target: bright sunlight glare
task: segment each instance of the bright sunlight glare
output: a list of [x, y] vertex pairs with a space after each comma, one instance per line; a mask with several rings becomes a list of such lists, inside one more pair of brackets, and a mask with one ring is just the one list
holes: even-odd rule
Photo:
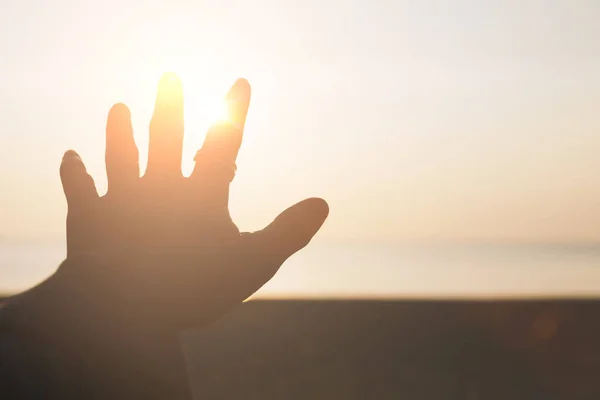
[[[158, 82], [161, 76], [168, 71], [178, 76], [182, 80], [184, 95], [184, 114], [185, 132], [182, 167], [182, 171], [185, 176], [189, 176], [194, 167], [193, 159], [197, 150], [201, 148], [207, 131], [215, 123], [230, 120], [230, 113], [228, 105], [224, 98], [228, 90], [235, 81], [236, 77], [227, 77], [217, 72], [218, 68], [202, 68], [197, 59], [192, 59], [169, 64], [169, 67], [156, 67], [148, 76], [147, 82]], [[147, 154], [147, 142], [139, 143], [140, 155]]]

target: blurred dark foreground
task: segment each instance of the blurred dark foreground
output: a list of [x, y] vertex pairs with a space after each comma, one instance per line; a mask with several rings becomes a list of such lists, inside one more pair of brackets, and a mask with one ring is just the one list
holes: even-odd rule
[[600, 301], [511, 301], [489, 302], [415, 301], [252, 301], [244, 304], [210, 327], [187, 332], [182, 336], [187, 350], [195, 398], [220, 399], [406, 399], [410, 400], [475, 399], [570, 399], [600, 399]]
[[411, 400], [544, 399], [600, 399], [600, 301], [403, 301], [310, 301], [270, 300], [246, 302], [211, 326], [186, 332], [181, 335], [186, 352], [195, 399], [406, 399]]

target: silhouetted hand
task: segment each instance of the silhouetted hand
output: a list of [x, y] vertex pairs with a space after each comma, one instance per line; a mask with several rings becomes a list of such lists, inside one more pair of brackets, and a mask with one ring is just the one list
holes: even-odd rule
[[125, 105], [117, 104], [109, 112], [106, 134], [107, 195], [100, 197], [82, 161], [73, 150], [65, 154], [60, 171], [68, 206], [67, 229], [67, 258], [53, 276], [34, 288], [7, 301], [0, 314], [0, 327], [24, 345], [33, 356], [28, 371], [41, 374], [29, 379], [38, 382], [40, 394], [64, 398], [189, 398], [189, 387], [185, 367], [176, 334], [180, 329], [201, 325], [213, 320], [254, 293], [272, 277], [287, 258], [308, 244], [328, 215], [328, 207], [324, 200], [314, 198], [305, 200], [287, 209], [262, 231], [242, 234], [231, 220], [228, 209], [229, 186], [235, 172], [235, 160], [240, 146], [250, 98], [250, 86], [245, 80], [238, 80], [226, 96], [231, 118], [210, 128], [203, 146], [196, 156], [196, 166], [190, 178], [183, 178], [181, 170], [183, 131], [183, 94], [181, 82], [171, 74], [161, 79], [150, 129], [148, 164], [144, 177], [139, 176], [138, 151], [134, 141], [129, 111]]
[[183, 122], [184, 106], [182, 84], [176, 76], [167, 74], [159, 84], [154, 114], [151, 121], [147, 173], [139, 177], [138, 151], [134, 141], [129, 110], [124, 104], [117, 104], [110, 110], [106, 130], [106, 164], [108, 179], [108, 193], [99, 198], [92, 180], [75, 151], [66, 152], [61, 167], [61, 176], [68, 203], [67, 232], [68, 258], [93, 258], [105, 265], [106, 296], [120, 296], [128, 320], [167, 324], [175, 330], [205, 323], [247, 298], [267, 282], [287, 258], [305, 246], [321, 226], [328, 214], [327, 204], [321, 199], [307, 199], [287, 209], [262, 231], [241, 234], [231, 219], [228, 208], [229, 186], [235, 172], [235, 161], [240, 146], [250, 99], [250, 86], [246, 80], [238, 79], [225, 98], [229, 111], [229, 120], [221, 121], [210, 128], [202, 148], [197, 154], [195, 168], [190, 178], [184, 178], [181, 169], [184, 126]]

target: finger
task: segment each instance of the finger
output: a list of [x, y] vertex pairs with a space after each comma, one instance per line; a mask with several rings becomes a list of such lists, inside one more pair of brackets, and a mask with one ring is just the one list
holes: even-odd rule
[[202, 149], [197, 155], [196, 160], [197, 164], [194, 173], [195, 175], [212, 174], [217, 174], [224, 168], [226, 172], [235, 171], [235, 163], [242, 141], [243, 133], [251, 96], [251, 89], [247, 80], [243, 79], [238, 79], [231, 88], [226, 96], [224, 101], [227, 113], [226, 120], [219, 121], [210, 128], [206, 136]]
[[251, 96], [251, 87], [248, 81], [243, 78], [239, 78], [230, 89], [225, 99], [227, 110], [227, 116], [233, 124], [237, 125], [240, 130], [244, 129]]
[[282, 212], [274, 221], [261, 231], [246, 235], [247, 240], [252, 243], [251, 247], [253, 253], [264, 257], [277, 268], [289, 257], [306, 246], [322, 226], [329, 213], [329, 208], [325, 200], [318, 198], [309, 198], [298, 203]]
[[286, 259], [307, 245], [321, 227], [328, 215], [329, 209], [327, 204], [323, 199], [311, 198], [298, 203], [284, 211], [270, 224], [262, 230], [252, 233], [242, 233], [240, 237], [240, 247], [234, 251], [229, 252], [230, 256], [226, 260], [226, 268], [218, 269], [215, 273], [212, 281], [217, 282], [222, 294], [223, 301], [231, 303], [241, 301], [252, 295], [273, 277]]
[[171, 177], [182, 175], [181, 169], [184, 123], [183, 92], [182, 83], [175, 74], [164, 74], [159, 83], [154, 113], [150, 125], [150, 129], [148, 163], [146, 176], [152, 177], [163, 176]]
[[[197, 268], [197, 260], [186, 269], [189, 277], [185, 282], [196, 287], [184, 293], [213, 293], [212, 309], [221, 312], [247, 298], [253, 294], [272, 278], [286, 259], [307, 245], [323, 224], [329, 213], [329, 207], [323, 199], [311, 198], [298, 203], [282, 212], [274, 221], [261, 231], [241, 234], [237, 243], [219, 248], [217, 252], [218, 256], [214, 257], [207, 252], [207, 258], [199, 264], [214, 266], [208, 271]], [[219, 268], [213, 267], [219, 264]]]
[[92, 177], [87, 173], [86, 168], [78, 154], [74, 150], [69, 150], [64, 154], [60, 169], [60, 174], [64, 192], [66, 197], [70, 212], [80, 210], [85, 208], [93, 201], [99, 197]]
[[134, 140], [130, 111], [125, 104], [120, 103], [113, 106], [109, 112], [107, 121], [106, 132], [106, 149], [105, 158], [108, 182], [108, 189], [109, 193], [121, 192], [127, 188], [135, 179], [139, 177], [139, 152]]
[[207, 135], [203, 146], [208, 150], [218, 152], [220, 157], [225, 161], [235, 163], [241, 144], [251, 96], [251, 87], [247, 80], [241, 78], [236, 81], [225, 97], [226, 117], [226, 121], [220, 121], [216, 125], [222, 129], [211, 130]]

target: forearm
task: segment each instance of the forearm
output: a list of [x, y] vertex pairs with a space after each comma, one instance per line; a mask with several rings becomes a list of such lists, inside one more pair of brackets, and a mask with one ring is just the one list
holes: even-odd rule
[[[118, 294], [112, 299], [102, 298], [91, 290], [103, 284], [101, 276], [81, 276], [65, 274], [65, 269], [74, 265], [62, 265], [57, 274], [33, 289], [6, 301], [0, 311], [0, 333], [3, 346], [1, 357], [4, 368], [2, 379], [10, 376], [11, 390], [20, 390], [23, 397], [30, 395], [37, 399], [42, 392], [44, 398], [54, 398], [119, 399], [123, 398], [166, 399], [190, 398], [188, 379], [180, 346], [175, 333], [145, 330], [143, 326], [125, 324], [119, 310]], [[77, 286], [77, 279], [93, 279], [97, 285], [83, 284]], [[80, 291], [82, 287], [89, 289], [84, 296]], [[80, 271], [92, 270], [77, 266]]]
[[[80, 387], [81, 380], [77, 375], [83, 369], [70, 354], [61, 352], [57, 346], [49, 340], [44, 324], [40, 322], [22, 324], [22, 319], [27, 314], [19, 304], [24, 298], [15, 298], [0, 305], [0, 393], [7, 398], [29, 399], [50, 398], [81, 398]], [[38, 329], [33, 328], [38, 323]]]
[[77, 375], [81, 369], [76, 365], [70, 364], [65, 354], [61, 354], [54, 348], [32, 339], [21, 336], [5, 328], [5, 324], [1, 321], [0, 334], [0, 392], [5, 398], [24, 399], [57, 398], [81, 398], [81, 381]]

